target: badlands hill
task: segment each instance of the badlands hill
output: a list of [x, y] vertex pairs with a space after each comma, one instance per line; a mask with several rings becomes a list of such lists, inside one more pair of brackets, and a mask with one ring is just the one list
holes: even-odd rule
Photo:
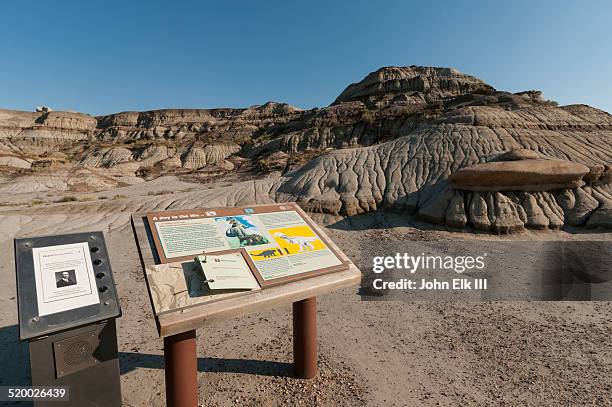
[[406, 213], [435, 224], [504, 233], [529, 228], [594, 227], [612, 228], [612, 115], [585, 105], [560, 106], [544, 99], [539, 91], [528, 91], [514, 94], [497, 90], [477, 78], [459, 72], [453, 68], [409, 67], [385, 67], [348, 86], [329, 107], [305, 110], [274, 102], [242, 109], [168, 109], [144, 112], [123, 112], [100, 117], [57, 111], [40, 113], [0, 110], [0, 201], [30, 200], [37, 196], [94, 194], [174, 176], [180, 181], [202, 185], [191, 192], [193, 202], [204, 193], [227, 205], [260, 202], [297, 200], [310, 211], [351, 216], [384, 208]]

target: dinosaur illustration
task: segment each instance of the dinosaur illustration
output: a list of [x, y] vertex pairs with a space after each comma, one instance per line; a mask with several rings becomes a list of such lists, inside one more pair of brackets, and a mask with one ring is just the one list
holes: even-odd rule
[[252, 253], [252, 255], [258, 257], [262, 257], [267, 258], [274, 257], [278, 254], [277, 253], [276, 249], [268, 249], [270, 250], [265, 250], [259, 253]]
[[315, 248], [312, 242], [318, 240], [318, 237], [296, 236], [289, 236], [281, 232], [277, 232], [273, 235], [286, 241], [291, 244], [299, 245], [300, 251], [301, 252], [305, 250], [309, 251]]
[[226, 236], [230, 237], [234, 237], [238, 238], [241, 246], [252, 246], [264, 244], [268, 244], [268, 240], [262, 236], [254, 233], [250, 234], [245, 230], [244, 226], [235, 219], [229, 219], [228, 221], [231, 225], [229, 229], [226, 230]]

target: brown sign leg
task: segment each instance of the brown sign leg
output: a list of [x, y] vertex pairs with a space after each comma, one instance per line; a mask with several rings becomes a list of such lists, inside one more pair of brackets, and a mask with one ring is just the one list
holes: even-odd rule
[[169, 407], [197, 407], [198, 398], [197, 365], [196, 330], [186, 332], [164, 338], [165, 375], [166, 387], [166, 405]]
[[316, 313], [316, 297], [312, 297], [307, 299], [293, 303], [293, 336], [294, 358], [294, 373], [296, 377], [306, 379], [314, 378], [317, 374], [317, 336]]

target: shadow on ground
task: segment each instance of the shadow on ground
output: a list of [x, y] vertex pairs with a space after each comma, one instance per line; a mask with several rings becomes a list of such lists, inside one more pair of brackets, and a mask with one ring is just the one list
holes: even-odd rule
[[10, 385], [19, 386], [29, 386], [31, 382], [29, 363], [29, 355], [27, 342], [21, 343], [19, 340], [19, 332], [17, 324], [0, 328], [0, 386], [6, 386]]
[[[29, 355], [27, 342], [23, 343], [19, 341], [19, 332], [17, 324], [0, 328], [0, 386], [31, 386], [31, 379], [29, 363]], [[13, 406], [32, 406], [31, 402], [21, 401], [23, 402], [0, 402], [0, 405]]]
[[[235, 373], [259, 375], [272, 376], [288, 376], [292, 375], [292, 363], [257, 360], [243, 359], [209, 358], [204, 357], [198, 359], [197, 366], [199, 372], [226, 373]], [[157, 369], [164, 369], [164, 360], [163, 355], [144, 354], [133, 352], [120, 352], [119, 358], [120, 362], [120, 370], [122, 375], [140, 368]]]
[[479, 233], [479, 231], [475, 231], [468, 228], [463, 229], [451, 228], [446, 226], [433, 224], [418, 220], [413, 216], [395, 211], [381, 209], [377, 211], [344, 217], [336, 217], [334, 222], [326, 222], [328, 228], [346, 231], [363, 231], [381, 229], [387, 230], [399, 227], [408, 227], [416, 229], [420, 231], [438, 231]]
[[[0, 386], [31, 386], [31, 381], [28, 346], [27, 342], [19, 342], [19, 332], [17, 324], [0, 328]], [[199, 372], [230, 373], [236, 373], [271, 376], [292, 376], [292, 363], [260, 360], [215, 358], [203, 357], [198, 359], [197, 367]], [[164, 369], [164, 360], [163, 355], [145, 354], [134, 352], [119, 352], [120, 372], [123, 375], [139, 368]]]
[[[470, 226], [459, 228], [429, 223], [418, 219], [414, 216], [400, 211], [388, 209], [380, 209], [375, 211], [351, 216], [341, 217], [335, 217], [336, 222], [325, 222], [328, 228], [344, 231], [361, 231], [381, 229], [382, 230], [388, 230], [399, 227], [405, 227], [414, 228], [416, 233], [422, 233], [440, 231], [454, 233], [467, 233], [475, 235], [488, 236], [496, 236], [495, 232], [478, 230]], [[571, 235], [591, 235], [603, 233], [608, 233], [610, 229], [598, 228], [589, 229], [583, 226], [576, 227], [565, 224], [560, 230]], [[522, 231], [508, 234], [501, 236], [520, 237]], [[432, 240], [436, 238], [424, 236], [426, 240]], [[535, 229], [525, 229], [525, 231], [535, 231]]]

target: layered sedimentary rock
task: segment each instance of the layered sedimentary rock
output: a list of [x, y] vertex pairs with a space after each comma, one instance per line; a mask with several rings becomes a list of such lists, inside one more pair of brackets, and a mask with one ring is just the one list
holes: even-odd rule
[[409, 101], [416, 104], [425, 103], [433, 103], [464, 94], [480, 93], [493, 91], [494, 89], [476, 77], [466, 75], [453, 68], [441, 68], [409, 66], [411, 67], [387, 67], [371, 73], [361, 81], [350, 85], [339, 95], [334, 104], [339, 104], [354, 101], [361, 101], [367, 104], [373, 103], [379, 105], [402, 101]]
[[15, 168], [19, 168], [24, 169], [31, 168], [31, 163], [25, 160], [18, 157], [7, 155], [9, 156], [0, 156], [0, 167], [4, 166], [6, 167]]
[[[560, 106], [544, 99], [538, 90], [514, 94], [497, 90], [478, 79], [450, 68], [410, 67], [386, 67], [347, 87], [329, 107], [304, 111], [285, 104], [271, 103], [244, 109], [169, 109], [147, 112], [126, 112], [99, 117], [59, 112], [35, 113], [4, 111], [0, 112], [0, 155], [6, 168], [12, 163], [16, 175], [11, 180], [16, 186], [25, 177], [41, 176], [47, 163], [64, 167], [69, 175], [71, 166], [88, 169], [92, 175], [116, 185], [166, 174], [195, 174], [216, 179], [234, 171], [254, 177], [276, 170], [278, 177], [262, 184], [269, 190], [258, 199], [296, 200], [309, 210], [350, 215], [386, 208], [408, 212], [426, 221], [454, 227], [465, 227], [506, 233], [524, 228], [556, 228], [568, 226], [609, 227], [611, 209], [612, 115], [585, 105]], [[49, 153], [64, 152], [64, 158], [51, 160]], [[27, 135], [36, 132], [35, 140]]]
[[[369, 147], [331, 152], [309, 163], [291, 175], [278, 189], [283, 199], [298, 199], [311, 210], [352, 215], [386, 207], [409, 211], [426, 221], [457, 227], [471, 226], [478, 229], [506, 232], [524, 228], [556, 228], [565, 225], [605, 226], [610, 201], [609, 166], [612, 161], [612, 117], [607, 113], [585, 106], [557, 107], [554, 103], [542, 100], [540, 93], [533, 91], [515, 95], [482, 87], [475, 93], [455, 95], [442, 94], [442, 108], [436, 113], [425, 107], [422, 117], [413, 128], [406, 124], [407, 117], [380, 124], [388, 127], [392, 140]], [[378, 111], [390, 110], [403, 86], [398, 84], [394, 68], [389, 82], [375, 83], [380, 73], [371, 74], [363, 83], [352, 85], [336, 103], [353, 103], [356, 97], [375, 104], [389, 103]], [[454, 177], [455, 183], [463, 181], [463, 189], [454, 190], [448, 181]], [[480, 178], [479, 182], [471, 182], [470, 177]], [[449, 89], [463, 89], [458, 84]]]
[[5, 110], [0, 110], [0, 150], [9, 151], [24, 157], [68, 149], [83, 142], [93, 133], [97, 122], [95, 118], [85, 114], [66, 112], [39, 112], [35, 113]]
[[[586, 165], [565, 160], [539, 158], [534, 151], [521, 149], [508, 152], [493, 161], [474, 165], [462, 168], [448, 177], [454, 189], [477, 191], [544, 191], [576, 188], [584, 185], [583, 177], [592, 172]], [[599, 178], [596, 173], [588, 180], [594, 180]], [[601, 167], [602, 173], [604, 167], [600, 165], [597, 169]]]
[[240, 147], [236, 144], [218, 144], [214, 145], [208, 145], [202, 148], [195, 147], [190, 149], [183, 157], [183, 167], [187, 168], [196, 169], [221, 162], [223, 159], [240, 150]]

